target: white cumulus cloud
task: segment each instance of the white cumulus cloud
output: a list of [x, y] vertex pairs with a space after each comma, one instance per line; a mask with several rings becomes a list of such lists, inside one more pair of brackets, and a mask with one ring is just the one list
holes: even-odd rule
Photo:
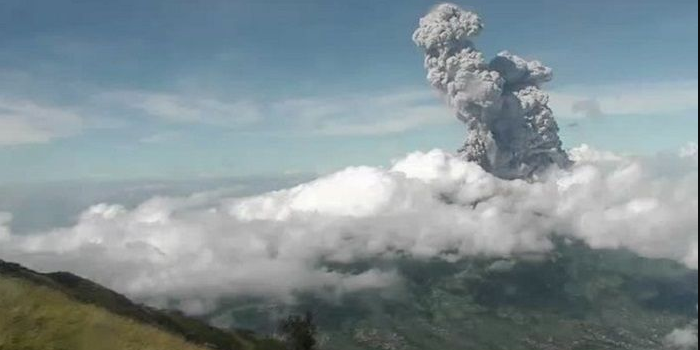
[[[288, 299], [297, 291], [320, 291], [335, 293], [393, 286], [401, 280], [395, 271], [375, 269], [350, 273], [330, 269], [328, 263], [349, 263], [372, 258], [392, 259], [397, 256], [451, 259], [478, 256], [515, 258], [522, 253], [543, 253], [553, 249], [552, 234], [583, 240], [594, 248], [626, 248], [646, 257], [673, 259], [697, 270], [698, 225], [697, 162], [676, 156], [661, 163], [656, 159], [631, 158], [583, 148], [573, 152], [578, 162], [572, 169], [553, 171], [540, 182], [508, 181], [496, 178], [479, 167], [440, 150], [412, 154], [394, 162], [390, 168], [353, 167], [289, 189], [248, 197], [227, 197], [223, 192], [204, 193], [182, 198], [156, 197], [131, 210], [119, 205], [100, 204], [84, 212], [74, 226], [19, 236], [8, 234], [6, 227], [0, 230], [2, 256], [41, 269], [74, 271], [128, 294], [147, 299], [170, 297], [193, 301], [197, 305], [209, 305], [226, 296], [265, 296]], [[0, 227], [6, 226], [10, 217], [4, 216]]]
[[698, 326], [697, 321], [693, 324], [692, 324], [685, 328], [675, 330], [665, 338], [666, 347], [672, 350], [698, 350]]

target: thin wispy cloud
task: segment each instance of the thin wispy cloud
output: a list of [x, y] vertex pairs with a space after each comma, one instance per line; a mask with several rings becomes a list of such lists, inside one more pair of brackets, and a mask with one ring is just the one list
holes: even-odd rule
[[144, 137], [139, 140], [141, 144], [161, 144], [174, 141], [180, 138], [183, 135], [179, 132], [173, 131], [164, 131], [166, 132], [161, 132], [149, 135]]
[[[404, 133], [425, 127], [456, 123], [436, 93], [423, 88], [405, 90], [337, 96], [319, 95], [257, 102], [244, 98], [225, 98], [203, 95], [195, 96], [185, 93], [137, 90], [94, 92], [84, 102], [68, 107], [56, 107], [46, 103], [29, 99], [0, 97], [0, 146], [34, 144], [45, 144], [63, 138], [68, 138], [97, 129], [112, 128], [127, 128], [133, 124], [134, 117], [149, 118], [166, 131], [155, 131], [138, 140], [142, 143], [168, 143], [185, 134], [186, 130], [167, 130], [174, 126], [200, 125], [233, 130], [249, 130], [253, 127], [263, 133], [282, 133], [289, 135], [360, 137], [365, 136], [379, 137]], [[635, 85], [629, 84], [565, 87], [554, 90], [551, 94], [551, 104], [558, 119], [596, 118], [633, 115], [661, 117], [698, 111], [698, 80]]]
[[0, 146], [32, 144], [45, 144], [57, 139], [69, 137], [79, 134], [87, 126], [84, 118], [72, 111], [67, 109], [41, 104], [28, 100], [0, 97]]
[[102, 93], [97, 98], [99, 104], [118, 109], [125, 109], [159, 119], [166, 123], [187, 124], [205, 124], [226, 127], [234, 127], [256, 123], [263, 117], [258, 105], [252, 102], [244, 100], [234, 101], [227, 101], [210, 97], [200, 97], [183, 94], [164, 93], [160, 92], [128, 91]]
[[580, 86], [560, 88], [551, 94], [551, 102], [556, 115], [560, 118], [574, 118], [612, 116], [627, 116], [631, 115], [664, 117], [673, 114], [692, 112], [698, 112], [698, 80], [685, 80], [683, 81], [668, 81], [655, 83], [639, 84], [628, 83], [593, 86]]
[[442, 124], [454, 122], [438, 99], [436, 94], [424, 91], [403, 91], [361, 95], [340, 98], [330, 97], [315, 97], [287, 100], [273, 104], [273, 114], [286, 115], [299, 130], [314, 134], [330, 136], [377, 136], [402, 133], [425, 126]]
[[[166, 125], [180, 125], [195, 124], [222, 127], [234, 130], [241, 130], [255, 126], [262, 126], [273, 132], [282, 132], [288, 135], [296, 134], [324, 136], [380, 136], [401, 133], [425, 126], [443, 124], [453, 122], [436, 96], [430, 92], [409, 90], [370, 94], [359, 94], [341, 97], [331, 96], [313, 96], [258, 102], [242, 99], [232, 101], [210, 97], [194, 97], [186, 94], [126, 91], [102, 93], [96, 99], [92, 109], [106, 109], [123, 110], [153, 118]], [[163, 133], [157, 133], [141, 140], [147, 143], [168, 141], [171, 137], [163, 138]]]
[[149, 118], [166, 130], [154, 132], [139, 139], [140, 143], [165, 143], [181, 137], [185, 130], [174, 131], [166, 129], [176, 126], [202, 125], [235, 130], [241, 130], [259, 125], [288, 134], [295, 134], [331, 136], [380, 136], [401, 133], [425, 126], [454, 122], [447, 114], [442, 103], [431, 92], [403, 91], [372, 94], [360, 94], [347, 97], [312, 96], [257, 103], [247, 100], [229, 100], [206, 96], [192, 96], [188, 94], [138, 91], [95, 92], [86, 101], [67, 108], [57, 108], [28, 100], [0, 98], [0, 146], [5, 145], [48, 143], [57, 139], [75, 136], [93, 129], [112, 128], [127, 128], [133, 125], [134, 118]]

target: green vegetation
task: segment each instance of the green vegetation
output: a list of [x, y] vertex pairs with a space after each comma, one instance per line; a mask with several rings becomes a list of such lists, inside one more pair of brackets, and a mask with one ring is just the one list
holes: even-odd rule
[[233, 319], [251, 321], [250, 325], [237, 323], [238, 327], [259, 326], [267, 319], [274, 319], [274, 314], [284, 314], [312, 310], [319, 329], [320, 348], [338, 350], [607, 350], [660, 350], [665, 336], [676, 328], [688, 326], [695, 318], [698, 292], [698, 273], [671, 261], [644, 259], [623, 251], [591, 250], [582, 245], [562, 243], [555, 253], [546, 256], [522, 257], [515, 262], [484, 258], [472, 259], [456, 262], [424, 261], [408, 258], [390, 261], [369, 261], [362, 264], [328, 267], [340, 271], [361, 271], [370, 266], [397, 270], [405, 279], [404, 284], [391, 291], [372, 291], [347, 295], [340, 300], [301, 295], [299, 305], [291, 308], [262, 301], [255, 308], [249, 301], [239, 304], [233, 303], [215, 313], [216, 318], [231, 313]]
[[313, 316], [312, 314], [307, 312], [305, 316], [291, 316], [284, 320], [280, 324], [280, 331], [288, 350], [317, 350], [317, 333], [318, 331], [314, 323]]
[[0, 261], [0, 350], [150, 350], [209, 349], [232, 350], [278, 350], [283, 348], [279, 342], [268, 339], [260, 339], [250, 332], [226, 331], [212, 327], [201, 321], [177, 313], [158, 310], [133, 303], [125, 297], [89, 281], [67, 273], [40, 274], [17, 265]]
[[2, 313], [0, 317], [0, 350], [7, 350], [147, 350], [202, 350], [203, 348], [188, 343], [182, 338], [120, 316], [115, 315], [95, 306], [79, 303], [59, 292], [14, 278], [0, 277], [0, 309]]
[[[231, 300], [206, 318], [219, 324], [231, 324], [232, 331], [223, 331], [181, 314], [161, 311], [135, 304], [124, 297], [91, 282], [69, 274], [39, 274], [11, 264], [0, 263], [0, 350], [168, 350], [191, 349], [250, 350], [450, 350], [660, 350], [665, 336], [675, 329], [685, 327], [697, 318], [698, 274], [672, 261], [644, 259], [623, 251], [592, 250], [576, 243], [561, 243], [555, 252], [546, 256], [531, 256], [509, 261], [486, 258], [468, 259], [456, 262], [422, 261], [410, 258], [368, 261], [346, 265], [326, 264], [329, 269], [342, 272], [361, 271], [374, 267], [396, 270], [405, 280], [395, 289], [352, 293], [339, 298], [314, 295], [298, 295], [298, 303], [292, 306], [260, 300]], [[236, 328], [251, 328], [266, 334], [278, 329], [286, 342], [257, 338], [253, 332], [241, 332]], [[297, 314], [312, 309], [314, 318], [292, 316], [279, 323], [279, 315]]]

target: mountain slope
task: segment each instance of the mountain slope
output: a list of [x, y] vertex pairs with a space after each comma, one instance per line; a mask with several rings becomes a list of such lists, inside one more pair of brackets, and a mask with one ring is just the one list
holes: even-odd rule
[[128, 349], [159, 350], [200, 349], [209, 348], [231, 350], [272, 350], [281, 348], [276, 341], [255, 338], [251, 333], [218, 330], [204, 323], [177, 313], [166, 312], [135, 304], [125, 297], [89, 281], [67, 273], [40, 274], [17, 265], [0, 261], [0, 350], [63, 350], [95, 350]]
[[0, 317], [0, 350], [69, 350], [80, 349], [113, 350], [133, 349], [154, 350], [166, 349], [177, 350], [201, 350], [205, 348], [188, 343], [182, 338], [123, 317], [117, 316], [95, 306], [77, 303], [65, 295], [46, 287], [33, 285], [28, 282], [13, 278], [0, 277], [0, 309], [3, 313]]
[[[593, 250], [578, 244], [561, 244], [552, 255], [506, 260], [479, 258], [455, 262], [427, 261], [405, 258], [394, 261], [368, 261], [367, 265], [396, 269], [404, 279], [403, 285], [391, 292], [367, 292], [345, 296], [342, 300], [328, 300], [310, 295], [300, 296], [297, 306], [273, 305], [263, 301], [256, 305], [248, 301], [233, 301], [210, 316], [212, 320], [229, 319], [232, 327], [253, 327], [264, 331], [273, 325], [274, 315], [313, 310], [327, 348], [337, 350], [434, 350], [456, 349], [493, 350], [662, 350], [665, 336], [675, 329], [685, 327], [697, 318], [698, 274], [672, 261], [645, 259], [623, 251]], [[363, 266], [333, 266], [340, 271], [363, 270]]]
[[[662, 350], [665, 336], [674, 330], [686, 327], [697, 319], [698, 274], [672, 261], [641, 258], [631, 253], [615, 250], [592, 250], [581, 244], [563, 242], [553, 254], [505, 260], [478, 258], [455, 262], [406, 258], [327, 266], [331, 270], [344, 271], [363, 270], [370, 266], [396, 270], [405, 280], [397, 289], [347, 294], [339, 299], [300, 294], [295, 305], [273, 304], [265, 300], [229, 300], [219, 309], [208, 316], [210, 322], [233, 329], [230, 334], [179, 314], [160, 311], [134, 304], [118, 294], [70, 274], [38, 274], [11, 264], [0, 264], [0, 350], [25, 350], [200, 349], [185, 342], [232, 350], [274, 350], [283, 348], [273, 341], [261, 341], [249, 334], [234, 330], [241, 328], [256, 329], [264, 333], [272, 330], [281, 315], [313, 311], [321, 331], [322, 349], [343, 350], [448, 350], [464, 349], [487, 350]], [[54, 339], [52, 347], [42, 346], [46, 339]], [[83, 347], [87, 341], [97, 341], [96, 346]]]

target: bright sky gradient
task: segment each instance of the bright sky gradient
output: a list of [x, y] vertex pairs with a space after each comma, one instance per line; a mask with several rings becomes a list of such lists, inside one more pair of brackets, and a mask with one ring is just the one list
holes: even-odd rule
[[[464, 129], [426, 84], [421, 55], [410, 40], [419, 18], [437, 2], [422, 0], [217, 0], [198, 2], [182, 0], [82, 0], [0, 0], [0, 183], [76, 180], [184, 179], [325, 172], [345, 166], [383, 164], [410, 151], [438, 148], [453, 150], [461, 145]], [[476, 44], [490, 56], [504, 49], [529, 58], [538, 58], [555, 69], [556, 80], [548, 86], [567, 147], [585, 143], [604, 149], [633, 153], [672, 151], [698, 139], [698, 6], [696, 0], [603, 0], [581, 1], [541, 0], [470, 0], [457, 3], [481, 14], [488, 26]]]

